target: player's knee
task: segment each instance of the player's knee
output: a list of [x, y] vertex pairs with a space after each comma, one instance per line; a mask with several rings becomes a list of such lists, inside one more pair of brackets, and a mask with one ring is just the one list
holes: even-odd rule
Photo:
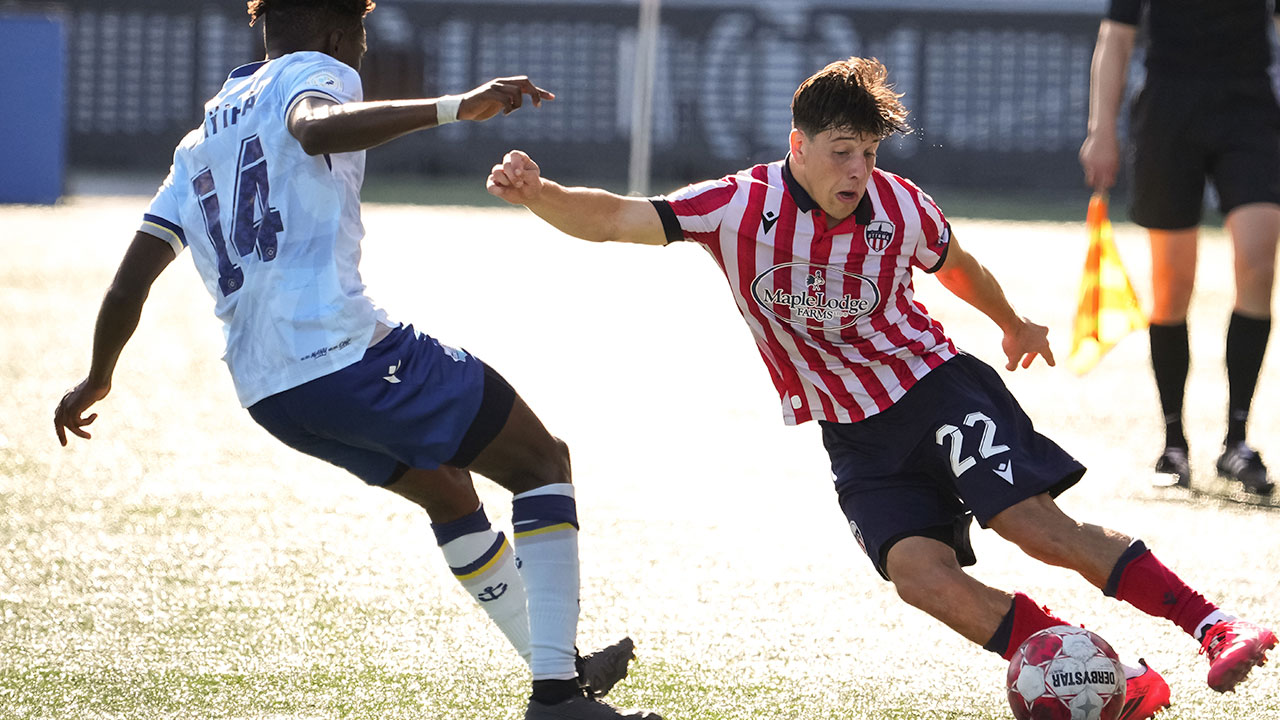
[[946, 564], [927, 559], [922, 561], [910, 561], [898, 563], [897, 567], [891, 568], [890, 578], [900, 599], [912, 606], [927, 611], [935, 604], [940, 597], [950, 597], [961, 579], [956, 573], [962, 573], [958, 566], [951, 567]]
[[900, 599], [913, 607], [922, 608], [927, 598], [928, 589], [922, 584], [917, 582], [915, 577], [907, 576], [899, 579], [895, 579], [893, 584], [896, 592]]
[[1243, 297], [1252, 297], [1264, 300], [1270, 300], [1271, 295], [1274, 284], [1274, 264], [1258, 262], [1250, 263], [1237, 269], [1237, 293]]
[[551, 437], [549, 442], [542, 445], [534, 454], [528, 466], [523, 468], [521, 485], [528, 489], [554, 484], [571, 483], [569, 448], [565, 442], [559, 438]]
[[546, 462], [548, 483], [571, 483], [571, 461], [569, 448], [566, 442], [557, 437], [553, 437], [552, 449]]

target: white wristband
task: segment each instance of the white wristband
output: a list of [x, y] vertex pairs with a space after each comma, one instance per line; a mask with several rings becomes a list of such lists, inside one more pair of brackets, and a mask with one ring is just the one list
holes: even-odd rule
[[462, 99], [462, 95], [447, 95], [436, 98], [435, 105], [437, 116], [437, 126], [443, 125], [457, 121], [457, 115]]

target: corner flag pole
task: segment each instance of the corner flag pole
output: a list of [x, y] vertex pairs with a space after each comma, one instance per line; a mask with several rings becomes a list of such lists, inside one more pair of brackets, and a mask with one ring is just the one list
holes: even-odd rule
[[629, 163], [629, 194], [646, 196], [649, 192], [653, 117], [653, 98], [656, 72], [658, 41], [660, 26], [660, 0], [640, 0], [640, 11], [636, 45], [636, 60], [633, 77], [630, 156]]

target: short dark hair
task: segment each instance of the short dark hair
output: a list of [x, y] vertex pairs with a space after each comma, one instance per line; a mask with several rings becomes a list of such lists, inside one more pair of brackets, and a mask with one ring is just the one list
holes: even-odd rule
[[908, 111], [899, 101], [902, 96], [887, 83], [887, 68], [875, 58], [850, 57], [830, 64], [803, 82], [794, 94], [792, 104], [793, 126], [811, 137], [831, 129], [847, 129], [883, 139], [895, 133], [908, 133], [912, 130], [906, 122]]
[[336, 28], [355, 31], [361, 24], [364, 16], [375, 8], [375, 0], [248, 0], [247, 9], [252, 26], [260, 19], [265, 18], [264, 39], [268, 46], [291, 50], [304, 45]]
[[376, 4], [373, 0], [247, 0], [247, 9], [251, 26], [260, 18], [275, 10], [316, 11], [325, 11], [354, 18], [362, 18], [374, 9]]

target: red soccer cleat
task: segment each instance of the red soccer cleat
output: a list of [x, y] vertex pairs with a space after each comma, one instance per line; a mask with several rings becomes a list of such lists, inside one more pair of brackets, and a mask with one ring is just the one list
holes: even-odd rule
[[1277, 637], [1272, 631], [1245, 621], [1231, 620], [1217, 623], [1207, 630], [1202, 641], [1201, 654], [1207, 654], [1211, 665], [1208, 675], [1208, 684], [1214, 690], [1220, 692], [1231, 691], [1246, 678], [1253, 667], [1263, 665], [1266, 661], [1266, 652], [1277, 645]]
[[1139, 664], [1145, 669], [1141, 675], [1127, 679], [1125, 700], [1117, 720], [1146, 720], [1153, 717], [1162, 710], [1170, 706], [1170, 689], [1166, 681], [1143, 660], [1139, 659]]

